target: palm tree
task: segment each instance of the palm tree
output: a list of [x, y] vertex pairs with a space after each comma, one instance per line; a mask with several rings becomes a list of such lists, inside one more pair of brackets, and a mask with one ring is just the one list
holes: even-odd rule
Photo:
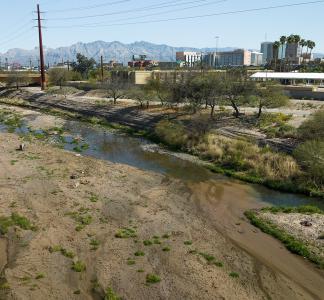
[[302, 62], [304, 62], [303, 52], [303, 48], [307, 46], [307, 41], [305, 39], [301, 39], [299, 43], [299, 44], [301, 47], [301, 52]]
[[[295, 36], [296, 35], [291, 34], [287, 39], [287, 46], [292, 45], [296, 43]], [[289, 63], [289, 66], [291, 61], [290, 57], [291, 56], [286, 55], [285, 60], [286, 64]], [[288, 52], [289, 54], [289, 51]]]
[[310, 52], [309, 56], [311, 59], [312, 50], [316, 47], [316, 43], [313, 41], [308, 41], [310, 42], [308, 46], [309, 50], [310, 48]]
[[275, 71], [277, 70], [277, 66], [278, 52], [280, 47], [280, 43], [279, 41], [275, 41], [273, 44], [273, 56], [275, 60], [275, 65], [274, 69]]
[[307, 40], [306, 43], [307, 50], [306, 51], [306, 60], [308, 58], [308, 54], [312, 41], [311, 40]]
[[280, 43], [282, 48], [281, 49], [281, 56], [280, 67], [280, 71], [282, 71], [282, 65], [283, 57], [284, 49], [284, 45], [285, 45], [287, 41], [287, 37], [285, 36], [281, 36], [280, 39]]

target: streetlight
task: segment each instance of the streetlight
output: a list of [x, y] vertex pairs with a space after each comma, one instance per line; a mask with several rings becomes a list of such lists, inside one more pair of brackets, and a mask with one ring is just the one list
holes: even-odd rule
[[218, 52], [218, 48], [219, 38], [220, 38], [219, 36], [215, 36], [216, 41], [216, 45], [215, 60], [215, 67], [217, 70], [218, 66], [218, 60], [217, 56]]

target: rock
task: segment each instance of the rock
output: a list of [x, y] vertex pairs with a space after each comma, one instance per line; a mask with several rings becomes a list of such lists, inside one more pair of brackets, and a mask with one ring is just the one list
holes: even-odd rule
[[20, 145], [18, 149], [20, 151], [24, 151], [25, 147], [25, 144], [23, 143], [21, 144]]
[[313, 224], [309, 221], [305, 220], [303, 221], [302, 222], [301, 220], [300, 225], [307, 227], [311, 227], [312, 225]]
[[74, 174], [73, 173], [70, 177], [70, 179], [75, 180], [73, 179], [78, 179], [78, 175]]

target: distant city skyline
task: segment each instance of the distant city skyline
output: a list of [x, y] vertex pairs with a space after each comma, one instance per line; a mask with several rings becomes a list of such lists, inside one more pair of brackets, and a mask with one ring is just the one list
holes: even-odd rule
[[[303, 38], [312, 40], [316, 42], [315, 53], [324, 53], [324, 37], [322, 33], [322, 28], [319, 24], [324, 6], [324, 1], [305, 5], [236, 13], [232, 12], [301, 3], [302, 0], [288, 0], [284, 2], [277, 0], [252, 0], [248, 1], [228, 0], [219, 1], [201, 0], [182, 0], [175, 2], [164, 0], [153, 0], [149, 2], [142, 0], [98, 0], [89, 2], [84, 0], [72, 0], [67, 3], [62, 0], [53, 1], [47, 0], [39, 1], [31, 0], [13, 0], [1, 4], [2, 11], [6, 12], [0, 19], [1, 28], [9, 28], [5, 32], [0, 34], [0, 52], [3, 53], [12, 48], [32, 49], [38, 46], [37, 29], [32, 27], [37, 24], [32, 19], [36, 17], [32, 12], [36, 7], [36, 3], [40, 2], [41, 8], [44, 12], [44, 45], [49, 48], [53, 48], [69, 46], [77, 42], [92, 42], [97, 40], [110, 41], [119, 41], [123, 43], [130, 43], [143, 40], [157, 44], [165, 44], [175, 47], [216, 48], [215, 36], [219, 36], [218, 43], [218, 48], [233, 47], [249, 49], [260, 49], [261, 42], [278, 40], [281, 35], [300, 34]], [[187, 17], [202, 16], [207, 14], [215, 14], [209, 17], [187, 19]], [[182, 19], [163, 22], [158, 20], [174, 19]]]

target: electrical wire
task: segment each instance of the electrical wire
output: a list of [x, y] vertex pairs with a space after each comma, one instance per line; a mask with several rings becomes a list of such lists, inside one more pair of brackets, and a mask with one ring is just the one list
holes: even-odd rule
[[[90, 27], [88, 28], [95, 27], [106, 27], [117, 26], [132, 25], [143, 24], [154, 23], [167, 22], [181, 20], [186, 20], [203, 18], [219, 16], [226, 15], [231, 15], [245, 13], [263, 11], [285, 8], [303, 6], [307, 5], [324, 3], [324, 0], [319, 0], [317, 1], [311, 1], [295, 3], [264, 7], [239, 10], [223, 12], [198, 15], [183, 17], [169, 18], [165, 19], [149, 20], [140, 21], [136, 22], [118, 23], [108, 24], [96, 25], [96, 23], [81, 24], [77, 25], [73, 25], [73, 27], [85, 27], [83, 28]], [[71, 25], [63, 26], [51, 26], [47, 28], [71, 28]]]
[[129, 13], [138, 12], [136, 11], [153, 10], [163, 8], [167, 8], [171, 7], [182, 6], [188, 4], [189, 4], [205, 2], [208, 0], [195, 0], [193, 1], [188, 1], [181, 3], [174, 3], [174, 1], [173, 0], [170, 4], [170, 1], [166, 2], [169, 4], [163, 3], [156, 5], [152, 5], [134, 9], [123, 10], [119, 11], [112, 12], [99, 14], [80, 16], [65, 17], [55, 18], [48, 18], [48, 20], [57, 20], [61, 21], [63, 20], [70, 21], [78, 19], [84, 19], [93, 18], [104, 17], [114, 15]]
[[[214, 5], [226, 2], [227, 0], [222, 0], [218, 1], [210, 1], [206, 3], [200, 4], [193, 6], [192, 6], [181, 8], [165, 11], [149, 14], [139, 16], [135, 17], [131, 17], [114, 20], [114, 21], [119, 22], [129, 20], [139, 19], [156, 15], [161, 15], [175, 12], [180, 11], [188, 10], [191, 9], [205, 6], [210, 5]], [[96, 23], [92, 23], [89, 25], [94, 26], [105, 24], [106, 23], [100, 22]], [[69, 28], [83, 27], [84, 26], [76, 25], [71, 25]]]

